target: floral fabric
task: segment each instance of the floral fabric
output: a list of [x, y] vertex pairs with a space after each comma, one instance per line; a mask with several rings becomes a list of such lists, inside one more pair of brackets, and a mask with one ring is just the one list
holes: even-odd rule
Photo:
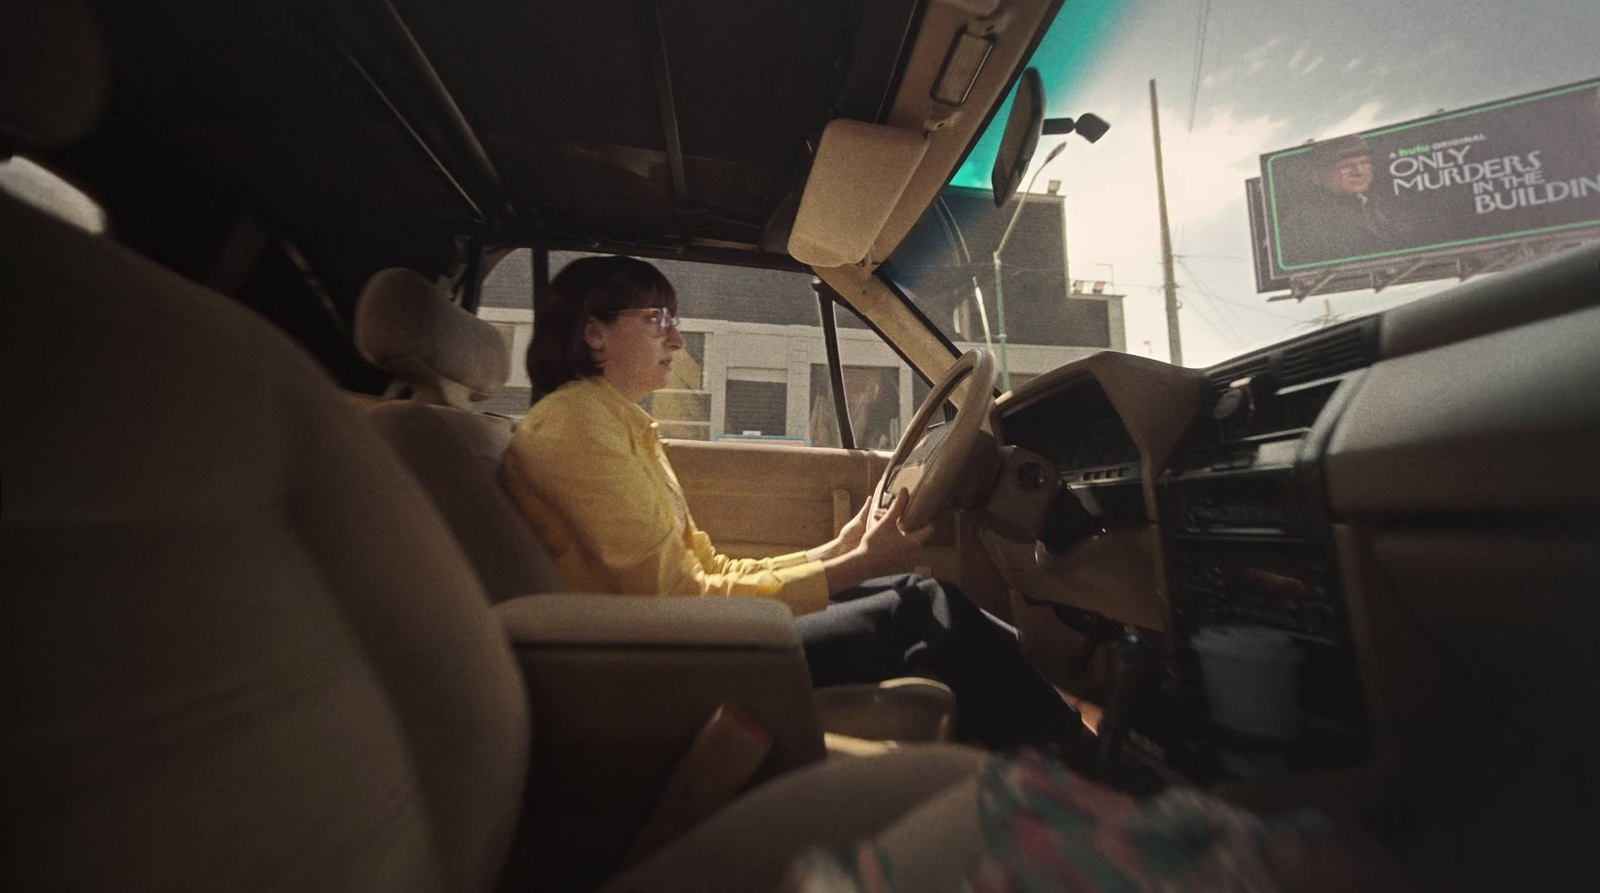
[[[1174, 788], [1149, 798], [1135, 798], [1095, 783], [1035, 753], [1025, 752], [1010, 758], [996, 757], [987, 765], [979, 782], [977, 812], [984, 844], [981, 862], [963, 878], [952, 878], [946, 889], [986, 893], [1199, 893], [1308, 893], [1392, 888], [1392, 871], [1370, 845], [1353, 846], [1351, 838], [1318, 813], [1307, 811], [1265, 818], [1196, 790]], [[874, 843], [864, 843], [842, 854], [815, 849], [801, 856], [790, 875], [789, 889], [806, 893], [896, 893], [892, 856]]]

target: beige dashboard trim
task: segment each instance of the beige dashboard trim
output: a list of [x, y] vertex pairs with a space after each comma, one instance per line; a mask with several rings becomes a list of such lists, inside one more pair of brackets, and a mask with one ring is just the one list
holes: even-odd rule
[[1019, 543], [990, 530], [981, 532], [983, 548], [1014, 589], [1036, 598], [1098, 612], [1115, 620], [1162, 632], [1172, 630], [1169, 568], [1160, 531], [1157, 477], [1200, 414], [1207, 385], [1203, 372], [1113, 351], [1106, 351], [1073, 362], [1027, 382], [995, 402], [994, 423], [997, 432], [1004, 428], [999, 418], [1089, 379], [1098, 382], [1137, 447], [1145, 470], [1141, 488], [1149, 522], [1141, 526], [1108, 531], [1076, 544], [1061, 555], [1040, 554], [1035, 543]]
[[1600, 307], [1593, 307], [1379, 363], [1369, 369], [1334, 430], [1326, 461], [1329, 503], [1341, 515], [1592, 507], [1600, 500]]
[[1149, 518], [1159, 518], [1155, 479], [1202, 411], [1207, 379], [1201, 371], [1115, 351], [1104, 351], [1073, 362], [1031, 380], [996, 401], [996, 418], [1020, 409], [1060, 391], [1079, 378], [1092, 378], [1100, 384], [1140, 453], [1144, 469], [1144, 497]]
[[994, 544], [1012, 563], [1030, 565], [1050, 583], [1034, 596], [1102, 614], [1117, 621], [1163, 632], [1171, 627], [1161, 569], [1159, 528], [1155, 524], [1105, 531], [1073, 545], [1064, 553], [1057, 555], [1045, 552], [1036, 544], [1022, 547], [996, 537]]
[[1483, 275], [1447, 290], [1389, 310], [1383, 315], [1379, 356], [1390, 358], [1411, 354], [1563, 314], [1600, 302], [1600, 244], [1570, 250], [1529, 264], [1508, 273]]

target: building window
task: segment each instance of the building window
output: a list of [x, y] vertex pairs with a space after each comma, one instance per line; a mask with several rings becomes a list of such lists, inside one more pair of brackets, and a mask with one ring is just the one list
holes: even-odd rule
[[706, 333], [689, 331], [681, 333], [685, 346], [676, 358], [666, 387], [645, 397], [639, 404], [659, 422], [663, 437], [680, 439], [709, 440], [711, 433], [712, 394], [705, 389], [705, 365]]
[[480, 286], [479, 307], [485, 307], [531, 310], [533, 293], [532, 274], [532, 250], [524, 248], [514, 250], [500, 257], [484, 277]]
[[732, 435], [757, 436], [786, 436], [787, 383], [780, 381], [758, 381], [730, 379], [727, 383], [724, 433]]
[[[893, 450], [906, 421], [901, 417], [900, 368], [847, 366], [842, 369], [848, 411], [856, 449]], [[837, 447], [841, 446], [831, 390], [831, 382], [826, 365], [816, 364], [811, 367], [811, 437], [814, 445]]]

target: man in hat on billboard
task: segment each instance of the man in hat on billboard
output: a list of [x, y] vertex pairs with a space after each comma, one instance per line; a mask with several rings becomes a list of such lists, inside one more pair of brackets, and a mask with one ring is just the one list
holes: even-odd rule
[[1298, 192], [1285, 210], [1282, 233], [1287, 261], [1302, 263], [1319, 263], [1355, 258], [1381, 252], [1393, 246], [1395, 228], [1380, 199], [1369, 191], [1375, 177], [1371, 149], [1360, 135], [1347, 135], [1313, 145], [1308, 155], [1311, 188]]

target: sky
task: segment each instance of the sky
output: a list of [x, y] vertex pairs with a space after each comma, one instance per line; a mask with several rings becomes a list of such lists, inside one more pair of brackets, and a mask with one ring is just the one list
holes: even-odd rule
[[[1040, 55], [1051, 53], [1063, 75], [1046, 79], [1047, 115], [1070, 117], [1093, 111], [1113, 124], [1096, 145], [1071, 136], [1068, 147], [1037, 180], [1037, 192], [1057, 178], [1066, 197], [1070, 275], [1078, 279], [1112, 279], [1125, 298], [1128, 352], [1168, 358], [1148, 81], [1157, 81], [1185, 366], [1204, 366], [1305, 331], [1328, 317], [1346, 318], [1372, 312], [1454, 285], [1449, 281], [1270, 303], [1255, 291], [1243, 182], [1259, 173], [1259, 156], [1266, 152], [1600, 76], [1600, 3], [1595, 0], [1405, 0], [1346, 2], [1291, 0], [1066, 0]], [[1034, 158], [1037, 165], [1060, 137], [1044, 137]]]

